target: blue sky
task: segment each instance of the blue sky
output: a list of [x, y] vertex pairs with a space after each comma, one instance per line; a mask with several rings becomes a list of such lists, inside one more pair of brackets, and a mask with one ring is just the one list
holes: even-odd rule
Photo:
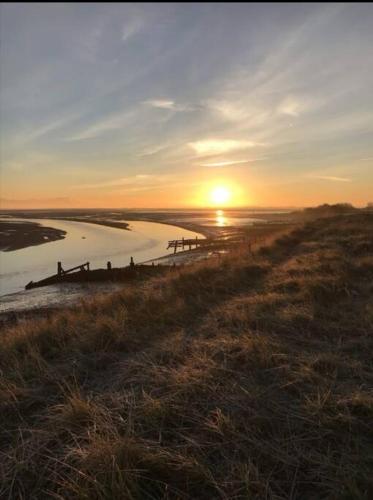
[[95, 206], [142, 207], [202, 206], [208, 204], [208, 193], [215, 186], [225, 186], [232, 192], [232, 205], [312, 205], [324, 202], [350, 201], [359, 206], [373, 200], [373, 4], [213, 4], [110, 4], [101, 3], [35, 4], [1, 4], [0, 48], [1, 194], [3, 207]]

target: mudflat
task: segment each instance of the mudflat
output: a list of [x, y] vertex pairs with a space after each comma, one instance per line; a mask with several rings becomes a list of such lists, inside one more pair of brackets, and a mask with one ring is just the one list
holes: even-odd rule
[[66, 231], [44, 226], [34, 222], [0, 221], [0, 251], [12, 251], [57, 240], [65, 238]]

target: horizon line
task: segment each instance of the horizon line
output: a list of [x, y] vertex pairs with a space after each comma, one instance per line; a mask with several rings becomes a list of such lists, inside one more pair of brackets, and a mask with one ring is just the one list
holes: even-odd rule
[[0, 211], [34, 210], [130, 210], [134, 211], [139, 210], [187, 210], [234, 210], [257, 209], [280, 209], [284, 210], [289, 209], [306, 208], [306, 206], [291, 205], [287, 206], [254, 205], [248, 206], [226, 207], [208, 207], [210, 206], [202, 207], [129, 207], [35, 207], [31, 208], [27, 207], [7, 208], [0, 208]]

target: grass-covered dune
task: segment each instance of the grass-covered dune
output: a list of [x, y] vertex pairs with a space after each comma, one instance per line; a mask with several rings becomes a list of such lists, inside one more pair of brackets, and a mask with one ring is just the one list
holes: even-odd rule
[[243, 247], [226, 257], [175, 270], [163, 277], [54, 315], [48, 319], [24, 321], [1, 332], [0, 373], [1, 420], [0, 425], [0, 497], [12, 499], [285, 499], [368, 499], [373, 497], [373, 215], [353, 214], [309, 222], [251, 254]]

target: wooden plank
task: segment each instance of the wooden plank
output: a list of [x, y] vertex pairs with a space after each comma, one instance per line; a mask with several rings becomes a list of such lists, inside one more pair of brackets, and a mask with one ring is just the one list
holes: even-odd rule
[[[66, 274], [78, 269], [83, 270], [89, 270], [89, 262], [86, 262], [86, 263], [76, 266], [67, 270], [63, 270], [62, 273], [65, 274]], [[87, 269], [84, 268], [88, 267], [87, 268]]]

